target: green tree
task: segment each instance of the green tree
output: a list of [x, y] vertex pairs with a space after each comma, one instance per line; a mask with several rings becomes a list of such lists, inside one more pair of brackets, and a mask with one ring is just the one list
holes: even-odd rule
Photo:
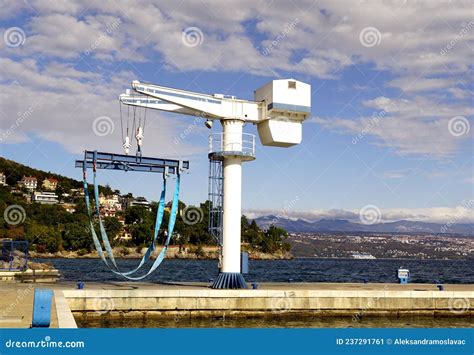
[[283, 239], [286, 239], [288, 235], [284, 229], [271, 225], [268, 230], [264, 234], [261, 244], [261, 250], [264, 252], [274, 253], [275, 252], [284, 249], [283, 244]]
[[25, 236], [26, 234], [26, 238], [33, 247], [35, 246], [38, 251], [42, 250], [47, 251], [52, 253], [56, 252], [60, 250], [62, 245], [62, 241], [61, 234], [57, 228], [51, 226], [43, 225], [33, 221], [27, 226]]
[[123, 227], [121, 223], [117, 217], [105, 217], [104, 220], [104, 226], [110, 239], [114, 240], [117, 236], [122, 230], [122, 226]]
[[77, 250], [84, 249], [90, 252], [92, 245], [92, 238], [91, 233], [89, 229], [88, 224], [78, 223], [72, 223], [66, 225], [64, 230], [62, 234], [63, 242], [63, 248], [67, 250]]
[[138, 224], [146, 222], [151, 216], [151, 212], [148, 211], [146, 207], [142, 206], [134, 206], [127, 208], [125, 211], [125, 222], [127, 225]]

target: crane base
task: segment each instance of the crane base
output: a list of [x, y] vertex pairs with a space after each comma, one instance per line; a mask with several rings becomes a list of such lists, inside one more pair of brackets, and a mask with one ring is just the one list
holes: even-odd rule
[[221, 272], [213, 283], [211, 287], [214, 289], [244, 289], [248, 288], [247, 284], [242, 274], [240, 273]]

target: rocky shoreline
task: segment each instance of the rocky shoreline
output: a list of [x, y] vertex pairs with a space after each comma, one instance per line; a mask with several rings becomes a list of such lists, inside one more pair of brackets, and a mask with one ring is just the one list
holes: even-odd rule
[[[199, 247], [190, 245], [181, 247], [175, 246], [170, 246], [167, 253], [166, 258], [171, 259], [218, 259], [218, 247], [214, 246], [205, 246]], [[96, 251], [85, 253], [78, 251], [61, 251], [54, 253], [40, 253], [33, 251], [29, 251], [29, 258], [36, 259], [40, 258], [49, 259], [59, 258], [66, 259], [95, 259], [99, 257]], [[294, 258], [290, 252], [264, 253], [252, 250], [248, 250], [250, 260], [286, 260]], [[113, 249], [115, 258], [130, 259], [136, 259], [141, 258], [144, 254], [147, 248], [144, 248], [140, 251], [133, 247], [117, 247]]]

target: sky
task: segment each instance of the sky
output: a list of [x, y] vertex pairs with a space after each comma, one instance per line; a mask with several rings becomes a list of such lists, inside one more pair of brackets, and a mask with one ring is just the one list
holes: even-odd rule
[[[439, 222], [474, 222], [473, 65], [474, 29], [472, 1], [414, 1], [410, 0], [346, 1], [137, 1], [52, 1], [3, 1], [0, 7], [0, 102], [0, 155], [33, 167], [81, 179], [81, 172], [73, 166], [84, 149], [122, 152], [120, 114], [118, 96], [129, 88], [133, 79], [210, 94], [221, 93], [252, 101], [254, 90], [275, 79], [293, 78], [311, 84], [312, 115], [304, 122], [302, 144], [289, 148], [257, 147], [257, 159], [243, 165], [243, 210], [250, 217], [268, 214], [311, 220], [330, 218], [364, 219], [364, 213], [381, 221], [404, 219]], [[210, 131], [195, 117], [148, 110], [143, 150], [145, 155], [190, 160], [191, 170], [183, 179], [181, 199], [188, 204], [197, 204], [207, 198], [208, 169], [207, 152], [208, 135], [222, 130], [218, 123]], [[156, 200], [160, 192], [160, 175], [101, 171], [100, 181], [120, 190]], [[255, 127], [247, 123], [243, 132], [257, 134]]]

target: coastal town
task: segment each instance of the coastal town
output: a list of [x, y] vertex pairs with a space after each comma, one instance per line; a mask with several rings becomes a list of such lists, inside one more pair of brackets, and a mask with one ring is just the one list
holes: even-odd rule
[[[0, 158], [0, 208], [4, 208], [3, 221], [0, 225], [0, 241], [28, 242], [30, 255], [37, 257], [97, 258], [93, 246], [88, 215], [84, 197], [83, 182], [64, 176], [26, 166], [11, 160]], [[128, 258], [139, 257], [141, 250], [145, 248], [155, 225], [155, 218], [158, 205], [156, 201], [148, 201], [145, 197], [135, 196], [131, 192], [123, 193], [107, 185], [100, 185], [98, 202], [100, 215], [112, 246], [120, 257]], [[171, 240], [169, 257], [184, 258], [215, 259], [219, 253], [215, 240], [208, 231], [209, 219], [209, 201], [205, 201], [195, 206], [179, 201], [179, 211]], [[290, 246], [286, 241], [287, 231], [277, 227], [262, 229], [252, 220], [248, 220], [242, 215], [242, 236], [243, 246], [252, 259], [274, 259], [291, 258]], [[171, 201], [164, 204], [164, 220], [158, 235], [158, 243], [163, 243], [166, 237], [166, 231], [172, 205]], [[97, 217], [93, 217], [94, 228], [99, 229]], [[90, 206], [96, 211], [95, 203]], [[92, 184], [88, 194], [92, 194]]]
[[[10, 194], [21, 199], [27, 204], [36, 203], [44, 205], [56, 205], [62, 208], [67, 212], [72, 213], [76, 212], [78, 202], [84, 201], [84, 191], [82, 187], [65, 189], [58, 179], [51, 177], [41, 178], [34, 176], [24, 176], [14, 184], [10, 185], [7, 183], [6, 174], [0, 171], [0, 186], [9, 189]], [[151, 211], [151, 204], [145, 197], [135, 197], [131, 194], [122, 195], [116, 190], [109, 194], [100, 193], [99, 198], [100, 214], [104, 217], [115, 217], [125, 227], [125, 218], [123, 213], [127, 208], [135, 206], [143, 206], [146, 210]], [[124, 231], [117, 237], [122, 240], [131, 240], [130, 234]], [[108, 187], [106, 190], [112, 191]]]
[[[69, 212], [74, 212], [75, 200], [78, 198], [83, 198], [84, 193], [82, 188], [72, 188], [66, 192], [58, 193], [58, 180], [52, 177], [45, 178], [41, 182], [36, 176], [24, 176], [21, 180], [17, 182], [16, 186], [11, 186], [11, 193], [22, 196], [27, 203], [36, 202], [42, 204], [57, 204]], [[115, 216], [116, 212], [131, 206], [144, 206], [149, 208], [150, 202], [144, 197], [134, 197], [129, 194], [125, 196], [115, 193], [106, 196], [101, 192], [100, 199], [101, 213], [105, 216]], [[0, 172], [0, 186], [9, 186], [6, 181], [6, 177], [4, 173]]]
[[465, 237], [445, 235], [419, 234], [382, 234], [312, 233], [289, 233], [289, 240], [292, 246], [292, 253], [303, 257], [333, 258], [376, 259], [469, 259], [474, 255], [474, 239], [470, 237]]
[[[291, 245], [291, 254], [287, 253], [287, 257], [345, 258], [364, 259], [469, 259], [474, 253], [474, 239], [469, 236], [431, 234], [364, 233], [359, 232], [347, 233], [324, 233], [290, 232], [287, 240]], [[77, 214], [79, 206], [83, 205], [84, 193], [80, 182], [66, 178], [62, 179], [50, 176], [43, 172], [35, 175], [24, 175], [16, 181], [7, 181], [6, 173], [0, 172], [0, 185], [18, 201], [22, 201], [27, 205], [36, 204], [60, 207], [64, 211], [72, 215]], [[151, 215], [154, 204], [143, 197], [134, 197], [131, 193], [123, 194], [106, 186], [100, 188], [99, 201], [100, 213], [104, 218], [109, 227], [115, 226], [114, 240], [120, 245], [132, 247], [126, 254], [133, 257], [133, 246], [142, 238], [137, 238], [137, 233], [134, 228], [129, 226], [130, 220], [125, 212], [139, 209]], [[205, 250], [208, 245], [213, 245], [207, 240], [202, 240], [196, 244], [203, 244]], [[165, 211], [169, 212], [170, 207], [167, 203]], [[215, 256], [210, 251], [208, 257]], [[178, 232], [176, 239], [181, 237]]]

